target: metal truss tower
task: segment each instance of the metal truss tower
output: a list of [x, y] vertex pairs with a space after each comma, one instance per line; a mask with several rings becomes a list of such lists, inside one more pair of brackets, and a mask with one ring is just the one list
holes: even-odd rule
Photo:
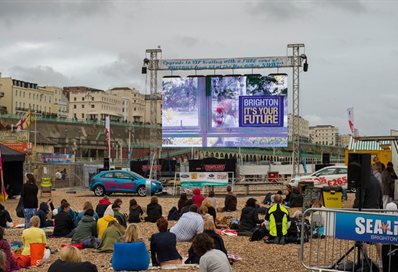
[[149, 59], [148, 68], [150, 72], [150, 124], [151, 125], [150, 132], [150, 166], [151, 164], [149, 178], [153, 179], [157, 177], [157, 167], [152, 166], [156, 165], [157, 157], [159, 154], [158, 150], [159, 150], [157, 135], [157, 117], [158, 113], [157, 106], [158, 95], [157, 84], [157, 71], [159, 66], [159, 62], [158, 55], [163, 51], [160, 49], [147, 49], [145, 53], [149, 53]]
[[300, 160], [300, 133], [299, 135], [300, 129], [300, 88], [299, 79], [302, 56], [300, 54], [300, 48], [304, 48], [304, 44], [290, 44], [287, 46], [293, 50], [292, 64], [293, 70], [293, 109], [292, 116], [293, 114], [292, 147], [292, 165], [293, 167], [292, 178], [299, 174]]

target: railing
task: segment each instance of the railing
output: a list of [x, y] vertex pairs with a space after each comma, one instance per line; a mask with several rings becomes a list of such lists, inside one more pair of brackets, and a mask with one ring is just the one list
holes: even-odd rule
[[[65, 123], [79, 124], [96, 125], [104, 125], [104, 121], [96, 120], [83, 120], [85, 121], [80, 120], [70, 119], [51, 117], [47, 117], [37, 116], [37, 120], [52, 122]], [[161, 125], [159, 124], [155, 126], [152, 126], [148, 124], [127, 123], [125, 122], [117, 122], [111, 121], [111, 125], [114, 124], [114, 125], [130, 127], [145, 128], [152, 128], [152, 127], [156, 128], [161, 129]], [[21, 117], [20, 115], [6, 114], [0, 114], [0, 117], [6, 119], [20, 119]]]
[[301, 235], [300, 260], [305, 268], [310, 271], [379, 271], [390, 272], [397, 271], [398, 266], [394, 266], [398, 263], [398, 210], [392, 211], [373, 210], [361, 211], [361, 212], [350, 209], [339, 209], [311, 208], [306, 210], [302, 216], [300, 227]]

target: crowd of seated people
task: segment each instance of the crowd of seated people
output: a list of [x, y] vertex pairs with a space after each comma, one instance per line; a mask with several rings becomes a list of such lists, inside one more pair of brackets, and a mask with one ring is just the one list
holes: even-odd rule
[[[12, 271], [20, 266], [29, 266], [30, 244], [47, 244], [46, 234], [42, 228], [54, 226], [53, 237], [71, 238], [71, 244], [81, 244], [85, 247], [95, 248], [98, 253], [113, 253], [112, 260], [112, 267], [125, 270], [147, 269], [151, 260], [153, 266], [159, 266], [165, 268], [182, 265], [182, 257], [177, 248], [177, 242], [191, 242], [188, 253], [188, 260], [184, 263], [199, 264], [201, 271], [231, 271], [226, 248], [222, 237], [216, 232], [217, 218], [216, 200], [213, 193], [210, 197], [204, 197], [199, 189], [195, 190], [191, 199], [186, 193], [181, 194], [176, 210], [180, 214], [177, 222], [169, 230], [169, 224], [167, 218], [163, 217], [162, 208], [157, 197], [153, 196], [144, 211], [134, 198], [129, 201], [128, 214], [122, 214], [122, 200], [116, 199], [113, 204], [107, 197], [100, 200], [95, 211], [91, 202], [85, 202], [82, 210], [76, 213], [67, 200], [63, 199], [58, 209], [53, 209], [51, 202], [42, 202], [36, 216], [31, 217], [29, 221], [29, 227], [23, 231], [22, 237], [23, 249], [20, 255], [11, 254], [10, 247], [3, 237], [4, 231], [0, 226], [0, 247], [5, 253], [5, 265], [3, 271]], [[259, 227], [266, 229], [269, 235], [269, 241], [284, 244], [290, 222], [289, 212], [283, 204], [283, 197], [279, 194], [275, 194], [272, 206], [267, 209], [264, 220], [259, 219], [259, 207], [255, 198], [249, 198], [241, 212], [238, 233], [249, 236]], [[97, 271], [96, 266], [88, 262], [83, 262], [79, 250], [74, 247], [67, 246], [62, 249], [60, 258], [51, 265], [49, 271], [70, 271], [75, 268], [87, 271]], [[144, 222], [156, 223], [159, 232], [152, 234], [149, 247], [150, 255], [139, 234], [137, 224]], [[236, 211], [237, 199], [228, 186], [223, 208], [217, 211]], [[141, 256], [139, 260], [128, 256]], [[0, 215], [5, 210], [0, 208]], [[10, 222], [5, 214], [5, 221]]]

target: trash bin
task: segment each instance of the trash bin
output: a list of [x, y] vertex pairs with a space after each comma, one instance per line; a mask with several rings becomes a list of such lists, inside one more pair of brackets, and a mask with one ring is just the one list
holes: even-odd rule
[[322, 193], [324, 205], [327, 208], [342, 208], [342, 187], [332, 187], [326, 186], [322, 188]]

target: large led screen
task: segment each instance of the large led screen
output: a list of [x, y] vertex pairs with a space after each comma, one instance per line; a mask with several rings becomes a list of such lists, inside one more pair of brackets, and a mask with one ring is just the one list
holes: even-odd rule
[[239, 76], [225, 76], [189, 77], [185, 78], [175, 77], [163, 78], [162, 133], [162, 147], [287, 147], [288, 141], [287, 116], [288, 112], [287, 97], [287, 74], [274, 74], [266, 76], [257, 75]]

